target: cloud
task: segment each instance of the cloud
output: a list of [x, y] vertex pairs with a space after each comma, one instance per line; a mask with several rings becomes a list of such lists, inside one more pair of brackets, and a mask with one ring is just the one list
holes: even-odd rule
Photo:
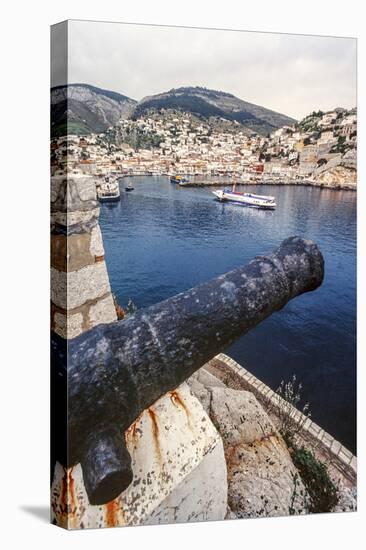
[[183, 28], [136, 25], [116, 23], [70, 21], [69, 26], [69, 82], [84, 82], [119, 92], [135, 99], [161, 92], [176, 87], [191, 85], [199, 85], [230, 92], [244, 100], [299, 118], [316, 109], [328, 110], [337, 106], [352, 107], [356, 105], [356, 39], [343, 38]]

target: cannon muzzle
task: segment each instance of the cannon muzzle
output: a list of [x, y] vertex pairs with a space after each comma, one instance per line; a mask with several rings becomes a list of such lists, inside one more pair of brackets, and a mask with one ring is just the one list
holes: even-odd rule
[[53, 335], [54, 375], [55, 393], [67, 390], [67, 421], [61, 411], [58, 419], [60, 430], [67, 430], [68, 444], [66, 455], [56, 450], [56, 459], [68, 467], [80, 462], [89, 499], [92, 504], [103, 504], [113, 499], [129, 486], [132, 480], [131, 461], [124, 440], [124, 432], [142, 412], [168, 391], [173, 390], [203, 365], [274, 312], [284, 307], [289, 300], [303, 293], [316, 289], [322, 283], [324, 272], [323, 257], [316, 244], [298, 237], [292, 237], [285, 240], [275, 252], [267, 256], [260, 256], [245, 265], [148, 308], [139, 311], [128, 319], [96, 327], [69, 341], [65, 353], [65, 345], [57, 335]]
[[83, 474], [84, 484], [91, 504], [100, 505], [105, 503], [117, 497], [121, 492], [121, 487], [126, 489], [132, 481], [133, 476], [131, 466], [131, 458], [124, 442], [124, 435], [115, 427], [93, 431], [84, 445], [85, 451], [81, 459], [81, 463]]

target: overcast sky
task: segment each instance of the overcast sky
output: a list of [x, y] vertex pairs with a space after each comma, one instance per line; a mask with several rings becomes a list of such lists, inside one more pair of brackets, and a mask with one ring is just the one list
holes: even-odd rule
[[[356, 105], [356, 39], [228, 31], [130, 25], [115, 23], [71, 21], [69, 25], [69, 83], [82, 82], [119, 92], [136, 100], [180, 86], [201, 86], [230, 92], [242, 99], [300, 119], [313, 110], [329, 110], [338, 106], [349, 108]], [[54, 85], [65, 83], [52, 81]]]

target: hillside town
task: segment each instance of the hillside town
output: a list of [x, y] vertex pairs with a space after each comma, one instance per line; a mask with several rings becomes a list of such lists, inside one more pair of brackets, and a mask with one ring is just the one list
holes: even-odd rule
[[357, 110], [337, 108], [330, 112], [314, 112], [293, 126], [284, 126], [265, 136], [251, 132], [235, 121], [201, 119], [192, 114], [169, 110], [150, 113], [138, 119], [123, 119], [103, 133], [84, 135], [70, 135], [54, 138], [51, 142], [51, 173], [78, 168], [84, 172], [102, 176], [110, 174], [118, 176], [151, 175], [183, 175], [192, 181], [218, 180], [220, 176], [226, 179], [231, 178], [244, 183], [304, 183], [351, 188], [356, 187], [357, 169]]

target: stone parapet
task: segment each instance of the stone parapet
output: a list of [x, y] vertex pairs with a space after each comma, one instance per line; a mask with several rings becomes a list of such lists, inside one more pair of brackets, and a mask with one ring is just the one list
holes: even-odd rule
[[320, 446], [332, 463], [350, 482], [355, 483], [357, 475], [357, 457], [353, 455], [350, 451], [317, 424], [305, 416], [298, 410], [285, 401], [268, 386], [261, 381], [230, 357], [222, 353], [221, 353], [203, 367], [223, 381], [223, 378], [227, 386], [237, 389], [243, 389], [252, 392], [264, 407], [280, 407], [287, 413], [296, 421], [301, 423], [301, 435], [307, 439], [315, 447]]

